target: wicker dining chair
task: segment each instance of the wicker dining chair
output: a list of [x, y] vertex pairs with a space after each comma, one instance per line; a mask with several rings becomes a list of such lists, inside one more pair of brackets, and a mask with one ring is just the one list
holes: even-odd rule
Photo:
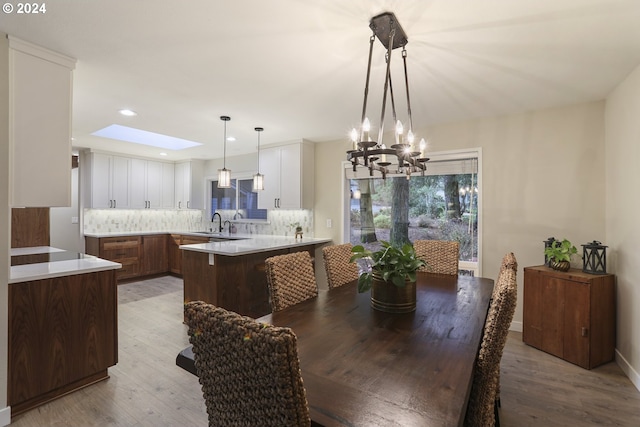
[[517, 262], [515, 265], [504, 269], [498, 278], [496, 285], [497, 289], [491, 302], [485, 324], [482, 342], [475, 364], [474, 377], [465, 419], [465, 427], [484, 427], [499, 426], [499, 417], [496, 396], [499, 382], [500, 364], [510, 325], [514, 315], [517, 298]]
[[414, 247], [417, 257], [426, 262], [427, 266], [421, 267], [420, 271], [431, 273], [453, 275], [458, 275], [459, 241], [424, 240], [415, 240]]
[[272, 257], [265, 259], [265, 268], [270, 294], [270, 301], [273, 313], [310, 298], [317, 296], [318, 289], [315, 277], [313, 265], [310, 254], [305, 251], [303, 252], [296, 252]]
[[[511, 251], [503, 256], [498, 278], [494, 287], [492, 298], [496, 298], [498, 292], [499, 286], [496, 285], [503, 282], [500, 277], [509, 269], [517, 273], [518, 264], [515, 256]], [[501, 407], [500, 392], [500, 380], [499, 369], [498, 371], [498, 377], [496, 389], [496, 394], [495, 401], [498, 408]]]
[[192, 345], [196, 368], [206, 405], [210, 427], [254, 427], [311, 426], [308, 405], [301, 375], [297, 349], [297, 338], [291, 329], [262, 324], [248, 317], [199, 301], [186, 303], [184, 311], [190, 340]]
[[328, 287], [331, 289], [338, 287], [358, 279], [359, 274], [357, 264], [349, 262], [352, 255], [351, 251], [353, 246], [350, 242], [342, 244], [326, 246], [322, 248], [324, 264], [328, 282]]

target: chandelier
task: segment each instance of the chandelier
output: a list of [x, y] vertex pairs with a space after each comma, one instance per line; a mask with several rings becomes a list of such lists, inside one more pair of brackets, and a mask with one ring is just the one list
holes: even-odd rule
[[[413, 131], [406, 60], [407, 56], [406, 46], [408, 38], [392, 12], [386, 12], [371, 18], [369, 25], [373, 32], [370, 38], [369, 52], [360, 130], [359, 132], [354, 128], [351, 132], [350, 137], [353, 145], [352, 149], [347, 151], [347, 160], [352, 163], [354, 173], [358, 166], [368, 168], [370, 176], [374, 176], [374, 171], [381, 172], [383, 180], [390, 171], [390, 167], [398, 168], [390, 172], [406, 174], [408, 180], [412, 173], [419, 172], [423, 175], [426, 168], [425, 164], [429, 159], [424, 157], [427, 144], [423, 138], [417, 145]], [[374, 43], [376, 36], [386, 49], [385, 59], [386, 63], [386, 70], [380, 121], [377, 141], [372, 140], [370, 135], [371, 125], [366, 113], [372, 58]], [[402, 50], [408, 117], [408, 132], [404, 135], [404, 126], [397, 116], [390, 69], [393, 50], [402, 46]], [[384, 121], [387, 98], [389, 92], [395, 129], [395, 140], [388, 148], [383, 142]], [[395, 162], [388, 161], [387, 156], [391, 157]]]

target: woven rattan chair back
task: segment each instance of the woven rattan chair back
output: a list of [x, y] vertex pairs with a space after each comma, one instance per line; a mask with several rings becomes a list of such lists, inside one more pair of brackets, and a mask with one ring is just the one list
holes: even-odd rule
[[297, 339], [291, 329], [261, 324], [252, 319], [200, 301], [185, 303], [185, 317], [194, 354], [195, 366], [206, 404], [210, 427], [243, 426], [250, 427], [310, 426], [308, 405], [300, 371], [297, 349]]
[[427, 266], [421, 268], [420, 271], [439, 274], [454, 275], [458, 275], [459, 242], [455, 241], [425, 240], [416, 240], [414, 243], [414, 248], [418, 257], [427, 263]]
[[314, 272], [313, 264], [309, 253], [305, 251], [270, 257], [265, 260], [265, 268], [270, 294], [270, 299], [272, 311], [276, 312], [310, 298], [317, 296], [318, 290]]
[[465, 419], [465, 427], [480, 427], [493, 426], [497, 424], [496, 394], [498, 389], [500, 368], [500, 364], [509, 329], [515, 310], [517, 299], [517, 263], [514, 256], [513, 263], [505, 267], [499, 276], [495, 286], [494, 296], [491, 302], [485, 325], [483, 338], [475, 366], [474, 377]]
[[338, 287], [358, 279], [359, 274], [357, 264], [348, 262], [352, 255], [352, 249], [353, 245], [349, 243], [326, 246], [322, 248], [324, 264], [328, 282], [328, 286], [330, 289]]
[[[494, 287], [492, 298], [496, 298], [499, 288], [498, 283], [503, 283], [501, 277], [505, 274], [507, 270], [517, 271], [518, 264], [515, 256], [511, 251], [503, 256], [498, 278]], [[495, 400], [498, 407], [500, 407], [501, 403], [500, 394], [500, 380], [499, 369], [497, 373], [498, 379], [496, 389], [496, 395]]]

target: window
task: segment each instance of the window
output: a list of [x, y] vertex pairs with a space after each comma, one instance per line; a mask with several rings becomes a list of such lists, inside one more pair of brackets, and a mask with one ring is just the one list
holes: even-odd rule
[[252, 191], [252, 178], [244, 179], [231, 179], [231, 188], [217, 188], [218, 181], [211, 181], [211, 195], [210, 212], [229, 211], [229, 216], [233, 216], [234, 219], [248, 219], [267, 220], [267, 209], [257, 209], [258, 194]]
[[[416, 173], [407, 181], [406, 176], [388, 174], [386, 181], [379, 177], [370, 177], [367, 169], [361, 168], [354, 172], [350, 163], [345, 163], [346, 195], [347, 203], [345, 239], [353, 244], [362, 244], [372, 249], [378, 249], [380, 240], [391, 240], [392, 228], [412, 242], [419, 239], [434, 240], [454, 240], [460, 242], [460, 274], [479, 275], [479, 252], [481, 195], [479, 181], [479, 150], [471, 151], [431, 154], [424, 177]], [[394, 209], [405, 212], [405, 216], [394, 213]], [[405, 206], [404, 210], [397, 206]]]

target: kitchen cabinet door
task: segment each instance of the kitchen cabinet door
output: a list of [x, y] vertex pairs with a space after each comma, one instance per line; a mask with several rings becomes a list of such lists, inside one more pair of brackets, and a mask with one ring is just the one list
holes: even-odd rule
[[265, 190], [258, 193], [258, 209], [311, 209], [313, 205], [314, 190], [313, 185], [314, 166], [313, 153], [313, 144], [302, 142], [267, 148], [261, 151], [260, 164], [260, 171], [265, 177]]
[[140, 159], [132, 159], [131, 162], [131, 207], [147, 209], [152, 208], [173, 208], [174, 186], [174, 168], [173, 164]]
[[44, 207], [71, 206], [71, 129], [72, 75], [76, 60], [9, 36], [9, 96], [5, 100], [9, 108], [9, 152], [11, 156], [9, 182], [9, 204], [13, 207]]
[[175, 197], [174, 204], [179, 209], [203, 209], [204, 204], [203, 181], [203, 162], [198, 161], [175, 163]]
[[148, 275], [166, 273], [169, 269], [168, 242], [168, 238], [166, 234], [161, 234], [159, 235], [143, 235], [141, 238], [142, 252], [142, 275]]
[[258, 192], [258, 209], [274, 209], [278, 207], [277, 202], [280, 195], [280, 169], [280, 147], [261, 149], [260, 158], [260, 173], [265, 176], [264, 186], [264, 190]]
[[101, 153], [91, 153], [90, 160], [90, 171], [89, 178], [90, 182], [89, 207], [98, 209], [115, 208], [125, 209], [130, 207], [130, 189], [129, 185], [131, 173], [131, 159], [123, 157], [110, 155]]
[[148, 208], [147, 179], [147, 169], [148, 165], [146, 160], [138, 159], [131, 159], [131, 208]]

